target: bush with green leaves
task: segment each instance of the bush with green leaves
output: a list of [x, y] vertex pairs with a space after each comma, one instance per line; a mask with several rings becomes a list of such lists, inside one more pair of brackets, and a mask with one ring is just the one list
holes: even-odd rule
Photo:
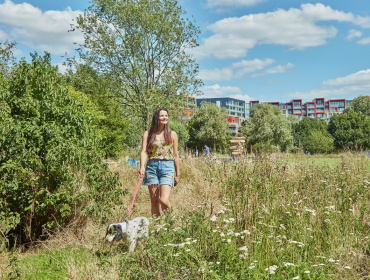
[[273, 146], [282, 151], [289, 151], [293, 145], [293, 138], [291, 132], [292, 120], [281, 114], [281, 110], [269, 104], [258, 104], [251, 109], [251, 118], [243, 122], [239, 132], [240, 136], [245, 136], [245, 145], [248, 149], [258, 143], [262, 143], [261, 147], [268, 147]]
[[118, 158], [122, 153], [124, 149], [124, 141], [126, 137], [126, 132], [128, 125], [128, 121], [124, 118], [121, 106], [117, 101], [112, 98], [95, 94], [87, 94], [83, 92], [77, 91], [72, 88], [69, 88], [69, 94], [77, 101], [83, 104], [87, 112], [92, 118], [92, 125], [95, 131], [100, 138], [100, 144], [101, 148], [105, 153], [105, 157]]
[[334, 140], [332, 136], [326, 131], [321, 131], [313, 130], [313, 132], [312, 130], [307, 138], [305, 148], [306, 151], [312, 153], [323, 153], [325, 154], [333, 152], [335, 148], [334, 145]]
[[313, 131], [320, 132], [323, 134], [327, 134], [327, 132], [328, 124], [322, 119], [304, 117], [303, 119], [298, 122], [294, 123], [292, 126], [292, 133], [294, 140], [294, 146], [302, 148], [306, 151], [306, 147], [309, 143], [308, 144], [308, 139]]
[[224, 151], [228, 147], [230, 136], [227, 118], [228, 116], [227, 109], [218, 107], [216, 104], [207, 102], [202, 102], [200, 107], [195, 109], [192, 117], [187, 124], [189, 131], [189, 146], [194, 149], [202, 150], [204, 145], [210, 146], [211, 150], [213, 148], [212, 152], [219, 151]]
[[2, 234], [13, 239], [17, 239], [17, 243], [31, 242], [41, 237], [45, 237], [45, 228], [55, 230], [59, 226], [68, 224], [73, 218], [92, 216], [104, 220], [108, 214], [111, 204], [118, 201], [123, 192], [119, 187], [118, 175], [110, 172], [106, 164], [101, 163], [103, 154], [99, 149], [99, 141], [91, 127], [91, 119], [82, 105], [76, 102], [68, 93], [68, 87], [57, 68], [50, 65], [50, 55], [46, 54], [43, 58], [33, 53], [31, 64], [23, 60], [13, 65], [12, 76], [8, 79], [0, 75], [0, 215], [1, 227], [7, 231]]
[[330, 122], [328, 126], [328, 132], [333, 136], [335, 148], [338, 150], [343, 150], [348, 149], [353, 150], [370, 149], [370, 117], [360, 113], [350, 110], [348, 113], [344, 114], [335, 115], [331, 117]]

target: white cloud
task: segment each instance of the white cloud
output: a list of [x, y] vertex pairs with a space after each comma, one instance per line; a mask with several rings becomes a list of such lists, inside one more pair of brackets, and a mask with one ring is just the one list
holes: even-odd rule
[[0, 39], [1, 41], [5, 41], [7, 39], [7, 35], [4, 31], [0, 30]]
[[224, 7], [227, 6], [235, 7], [242, 6], [252, 6], [266, 1], [268, 0], [207, 0], [207, 7], [211, 7], [210, 8], [222, 6]]
[[285, 73], [291, 70], [295, 67], [294, 64], [290, 63], [285, 64], [287, 65], [278, 65], [274, 67], [269, 68], [264, 71], [261, 73], [253, 74], [252, 77], [264, 76], [272, 74], [278, 74]]
[[7, 32], [7, 39], [16, 41], [29, 47], [34, 48], [40, 51], [47, 51], [53, 54], [62, 54], [73, 49], [73, 42], [82, 43], [84, 38], [80, 32], [68, 32], [73, 21], [82, 11], [73, 11], [69, 8], [63, 11], [51, 10], [44, 12], [39, 9], [27, 3], [15, 4], [9, 0], [5, 0], [4, 4], [0, 4], [0, 23], [5, 27], [3, 31]]
[[370, 43], [370, 37], [365, 37], [367, 38], [364, 38], [360, 40], [357, 41], [357, 44], [364, 45], [369, 45]]
[[252, 101], [250, 100], [254, 100], [256, 99], [252, 98], [245, 94], [237, 94], [235, 95], [229, 95], [228, 97], [234, 98], [236, 99], [243, 100], [247, 102]]
[[231, 86], [221, 86], [218, 84], [213, 84], [215, 85], [207, 86], [204, 87], [200, 90], [205, 94], [201, 97], [207, 98], [216, 97], [225, 97], [231, 94], [241, 94], [241, 92], [242, 92], [240, 88]]
[[353, 29], [351, 29], [351, 31], [350, 29], [346, 38], [347, 40], [351, 40], [355, 38], [359, 38], [361, 37], [363, 33], [360, 31]]
[[250, 60], [242, 60], [239, 62], [234, 63], [228, 66], [221, 69], [215, 68], [217, 69], [207, 69], [199, 71], [199, 78], [204, 80], [217, 81], [229, 80], [233, 79], [242, 78], [246, 74], [255, 72], [263, 69], [269, 65], [270, 65], [276, 62], [272, 59], [268, 59], [262, 60], [258, 59]]
[[344, 96], [353, 95], [360, 95], [368, 93], [370, 90], [370, 69], [366, 69], [346, 76], [333, 79], [325, 81], [317, 88], [307, 92], [297, 92], [289, 93], [288, 96], [299, 98], [307, 98], [324, 97], [337, 96], [346, 95]]
[[370, 28], [370, 17], [361, 17], [333, 9], [329, 6], [318, 3], [319, 4], [303, 4], [299, 8], [291, 8], [288, 10], [279, 9], [272, 12], [246, 15], [241, 17], [227, 18], [217, 21], [206, 28], [215, 34], [207, 38], [203, 39], [202, 44], [194, 50], [194, 55], [199, 58], [206, 57], [215, 57], [220, 59], [245, 57], [249, 50], [260, 44], [268, 44], [285, 46], [292, 50], [303, 50], [310, 47], [314, 47], [326, 44], [328, 39], [336, 37], [338, 31], [333, 25], [324, 25], [322, 22], [328, 21], [332, 24], [332, 21], [343, 22], [348, 22], [366, 28]]

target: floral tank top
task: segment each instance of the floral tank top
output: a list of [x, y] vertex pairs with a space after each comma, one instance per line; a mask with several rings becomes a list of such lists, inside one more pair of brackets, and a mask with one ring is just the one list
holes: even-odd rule
[[149, 151], [148, 150], [149, 159], [152, 160], [174, 160], [173, 149], [173, 143], [166, 145], [164, 140], [155, 140], [153, 144], [153, 148]]

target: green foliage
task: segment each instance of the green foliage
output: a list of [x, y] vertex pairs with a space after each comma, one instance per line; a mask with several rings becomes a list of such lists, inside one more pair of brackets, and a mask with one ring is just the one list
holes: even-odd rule
[[123, 118], [123, 114], [121, 109], [121, 105], [113, 99], [112, 99], [98, 95], [92, 95], [77, 91], [72, 88], [69, 88], [69, 94], [77, 101], [83, 104], [87, 114], [89, 114], [92, 118], [92, 125], [95, 131], [100, 138], [100, 147], [105, 153], [106, 157], [118, 158], [121, 154], [124, 148], [124, 141], [126, 137], [126, 130], [128, 126], [127, 120]]
[[0, 75], [9, 76], [10, 74], [11, 69], [11, 65], [15, 60], [13, 53], [16, 47], [16, 43], [14, 42], [8, 42], [7, 40], [3, 43], [0, 42]]
[[352, 110], [358, 113], [361, 113], [365, 115], [370, 117], [370, 96], [360, 96], [354, 99], [353, 99], [349, 106], [349, 110]]
[[170, 129], [176, 132], [178, 136], [179, 148], [180, 151], [184, 151], [187, 142], [188, 142], [190, 135], [189, 137], [189, 132], [186, 125], [182, 122], [176, 118], [171, 117], [169, 124], [170, 124]]
[[312, 130], [308, 136], [306, 140], [305, 149], [305, 151], [312, 153], [324, 153], [326, 154], [334, 151], [334, 140], [332, 136], [326, 131]]
[[279, 147], [274, 146], [270, 144], [263, 143], [259, 142], [261, 143], [257, 143], [252, 146], [252, 151], [262, 152], [266, 153], [270, 153], [279, 152]]
[[294, 146], [304, 148], [302, 149], [307, 150], [307, 145], [309, 145], [308, 139], [313, 131], [319, 132], [324, 135], [327, 133], [327, 129], [328, 125], [325, 121], [321, 119], [311, 118], [305, 117], [300, 121], [292, 125], [292, 133], [294, 140]]
[[[184, 201], [172, 212], [167, 212], [159, 218], [151, 220], [149, 239], [139, 241], [134, 253], [127, 254], [128, 246], [123, 242], [117, 242], [113, 246], [102, 241], [100, 236], [79, 246], [62, 246], [19, 257], [18, 272], [26, 279], [111, 279], [302, 279], [365, 279], [369, 274], [369, 261], [366, 256], [369, 246], [369, 226], [368, 219], [370, 194], [368, 190], [370, 186], [369, 168], [370, 158], [353, 156], [348, 153], [340, 156], [271, 155], [258, 157], [251, 163], [210, 164], [203, 161], [184, 161], [181, 168], [190, 169], [196, 167], [196, 172], [182, 179], [190, 183], [192, 191], [188, 193], [190, 201]], [[173, 193], [181, 198], [184, 193]]]
[[273, 146], [278, 147], [279, 150], [284, 151], [288, 151], [292, 146], [293, 138], [291, 134], [291, 121], [282, 114], [279, 109], [269, 104], [257, 104], [251, 111], [251, 118], [245, 121], [240, 128], [240, 135], [246, 137], [246, 147], [248, 148], [258, 143], [261, 143], [267, 146]]
[[227, 120], [228, 114], [225, 108], [220, 108], [215, 104], [207, 102], [202, 102], [200, 107], [196, 108], [193, 113], [192, 117], [187, 124], [188, 126], [190, 138], [189, 141], [189, 146], [193, 148], [203, 149], [203, 146], [206, 145], [212, 148], [220, 150], [224, 150], [227, 145], [228, 135], [228, 122]]
[[19, 239], [18, 243], [29, 242], [41, 237], [45, 228], [56, 230], [58, 225], [65, 225], [76, 217], [85, 216], [94, 216], [104, 220], [108, 216], [110, 204], [118, 201], [122, 191], [117, 188], [119, 183], [117, 174], [112, 174], [108, 169], [107, 165], [102, 163], [102, 156], [98, 139], [93, 131], [89, 115], [85, 112], [84, 107], [77, 103], [68, 93], [68, 87], [56, 67], [51, 66], [48, 53], [43, 58], [34, 53], [31, 64], [24, 60], [14, 65], [11, 78], [2, 82], [0, 89], [0, 220], [12, 222], [7, 228], [7, 237], [12, 232], [17, 234], [13, 237]]
[[110, 92], [119, 99], [132, 117], [140, 116], [145, 125], [149, 125], [154, 109], [160, 105], [175, 110], [184, 104], [184, 96], [198, 94], [198, 87], [203, 83], [197, 78], [198, 66], [194, 59], [185, 51], [198, 45], [196, 41], [199, 30], [186, 16], [186, 12], [179, 6], [177, 0], [135, 0], [117, 1], [95, 0], [85, 13], [77, 18], [77, 23], [72, 30], [79, 30], [83, 32], [85, 41], [80, 50], [80, 57], [91, 67], [101, 73], [110, 80]]
[[358, 113], [352, 110], [351, 109], [348, 113], [335, 115], [331, 118], [329, 123], [328, 128], [329, 133], [333, 136], [336, 149], [340, 150], [349, 149], [353, 150], [366, 149], [370, 148], [370, 117], [366, 116], [362, 113]]

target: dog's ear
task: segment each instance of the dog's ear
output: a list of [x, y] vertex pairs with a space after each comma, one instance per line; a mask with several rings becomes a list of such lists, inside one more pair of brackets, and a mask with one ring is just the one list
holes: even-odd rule
[[122, 239], [123, 237], [123, 233], [121, 225], [115, 225], [114, 228], [115, 226], [116, 237], [115, 235], [115, 240], [118, 241]]

